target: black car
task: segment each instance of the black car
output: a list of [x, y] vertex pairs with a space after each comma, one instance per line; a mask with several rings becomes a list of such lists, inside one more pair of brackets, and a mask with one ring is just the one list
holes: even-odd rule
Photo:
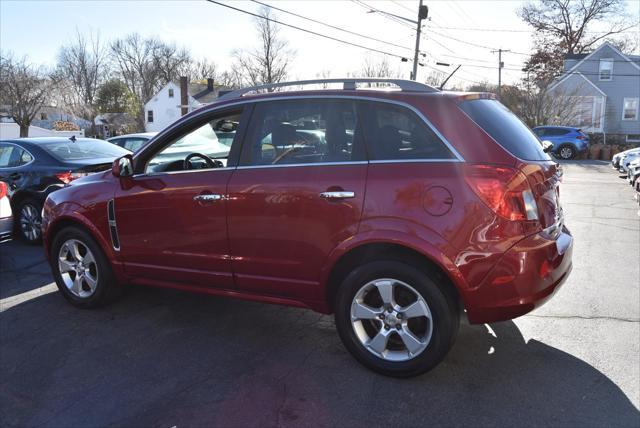
[[48, 194], [64, 186], [74, 179], [91, 173], [109, 169], [114, 159], [131, 152], [102, 140], [79, 138], [47, 137], [43, 138], [25, 138], [0, 141], [0, 181], [6, 182], [16, 225], [20, 236], [33, 244], [41, 239], [41, 212], [43, 204]]

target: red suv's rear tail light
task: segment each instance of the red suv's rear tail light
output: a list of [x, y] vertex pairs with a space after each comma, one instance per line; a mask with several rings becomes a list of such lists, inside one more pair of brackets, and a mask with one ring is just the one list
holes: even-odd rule
[[537, 205], [531, 189], [525, 175], [519, 171], [512, 168], [489, 165], [470, 165], [465, 167], [465, 180], [485, 204], [501, 217], [514, 221], [529, 221], [538, 219]]
[[8, 189], [6, 183], [0, 181], [0, 199], [6, 196], [8, 192]]
[[88, 175], [85, 173], [81, 173], [69, 171], [65, 172], [57, 173], [54, 175], [61, 181], [66, 184], [67, 184], [76, 179]]

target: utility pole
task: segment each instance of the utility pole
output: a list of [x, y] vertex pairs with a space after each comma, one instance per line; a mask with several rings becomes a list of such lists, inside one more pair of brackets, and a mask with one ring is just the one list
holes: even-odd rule
[[423, 5], [423, 0], [420, 0], [419, 5], [418, 18], [417, 22], [415, 51], [414, 55], [413, 70], [411, 76], [411, 80], [417, 80], [417, 69], [419, 62], [418, 60], [419, 56], [419, 48], [420, 42], [422, 21], [428, 17], [428, 7]]
[[510, 50], [497, 49], [499, 50], [493, 50], [492, 53], [498, 52], [498, 61], [499, 65], [498, 70], [498, 99], [500, 98], [501, 94], [501, 71], [504, 66], [504, 64], [502, 60], [502, 53], [505, 52], [510, 52]]
[[[391, 13], [376, 9], [372, 9], [366, 13], [379, 13], [400, 19], [417, 25], [417, 29], [415, 49], [413, 66], [413, 70], [411, 74], [410, 79], [415, 81], [417, 78], [417, 68], [419, 64], [418, 58], [420, 53], [419, 50], [421, 31], [422, 21], [428, 17], [428, 6], [423, 5], [423, 0], [420, 0], [419, 5], [418, 16], [418, 20], [416, 21]], [[402, 62], [406, 62], [405, 58]]]

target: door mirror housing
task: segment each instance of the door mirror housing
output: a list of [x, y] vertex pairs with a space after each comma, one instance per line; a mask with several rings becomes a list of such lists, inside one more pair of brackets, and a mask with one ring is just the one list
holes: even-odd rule
[[551, 142], [547, 140], [543, 141], [542, 140], [543, 151], [546, 153], [550, 152], [553, 150], [554, 146], [555, 145]]
[[133, 160], [132, 155], [128, 154], [114, 160], [112, 167], [112, 174], [116, 177], [122, 178], [123, 177], [129, 177], [133, 176]]

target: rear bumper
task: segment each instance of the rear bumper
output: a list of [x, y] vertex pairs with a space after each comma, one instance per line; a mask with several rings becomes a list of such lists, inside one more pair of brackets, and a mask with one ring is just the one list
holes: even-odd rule
[[3, 240], [8, 238], [11, 237], [13, 229], [13, 217], [7, 217], [3, 218], [0, 218], [0, 240]]
[[464, 297], [469, 323], [484, 323], [500, 321], [516, 318], [529, 312], [545, 303], [567, 279], [572, 268], [572, 260], [573, 238], [565, 226], [555, 240], [541, 234], [537, 234], [524, 239], [512, 247], [493, 268], [487, 275], [480, 286], [466, 293]]

